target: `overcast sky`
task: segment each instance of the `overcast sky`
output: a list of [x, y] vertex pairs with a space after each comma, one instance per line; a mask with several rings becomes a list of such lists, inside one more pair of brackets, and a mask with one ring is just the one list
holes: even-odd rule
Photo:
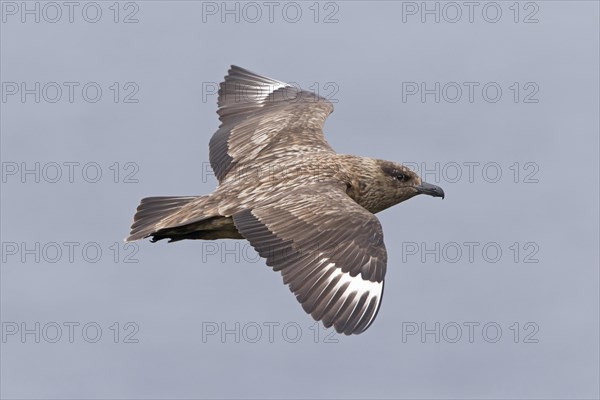
[[[43, 3], [2, 1], [1, 50], [1, 243], [1, 397], [16, 398], [599, 398], [599, 204], [599, 6], [595, 1], [479, 2], [469, 3], [366, 1], [243, 3], [168, 1]], [[403, 162], [446, 191], [446, 200], [420, 196], [379, 214], [389, 254], [384, 302], [373, 325], [363, 335], [347, 337], [322, 328], [306, 315], [277, 273], [272, 272], [245, 241], [123, 244], [140, 198], [155, 195], [200, 195], [212, 192], [217, 183], [208, 166], [208, 141], [218, 125], [215, 88], [232, 64], [316, 91], [336, 104], [325, 126], [327, 139], [337, 151]]]

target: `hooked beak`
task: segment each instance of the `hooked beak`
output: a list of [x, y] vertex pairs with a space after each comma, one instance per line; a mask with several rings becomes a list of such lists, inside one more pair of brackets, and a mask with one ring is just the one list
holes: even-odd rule
[[423, 182], [419, 185], [417, 185], [413, 187], [417, 190], [419, 194], [426, 194], [435, 197], [440, 197], [444, 200], [445, 194], [442, 188], [438, 186], [424, 182]]

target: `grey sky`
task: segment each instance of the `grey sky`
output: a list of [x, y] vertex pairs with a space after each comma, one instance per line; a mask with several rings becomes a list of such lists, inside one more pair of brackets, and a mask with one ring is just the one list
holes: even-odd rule
[[[1, 272], [1, 397], [10, 398], [599, 398], [598, 291], [599, 6], [594, 1], [478, 2], [471, 9], [461, 3], [426, 3], [440, 15], [423, 13], [422, 2], [365, 1], [248, 3], [227, 4], [232, 13], [223, 13], [222, 2], [150, 1], [119, 3], [117, 16], [113, 2], [63, 4], [27, 3], [33, 14], [23, 13], [21, 2], [2, 1], [1, 50], [2, 267]], [[327, 138], [337, 151], [411, 163], [426, 180], [444, 187], [446, 200], [420, 196], [379, 214], [389, 255], [384, 302], [374, 324], [362, 336], [337, 336], [312, 322], [285, 286], [244, 241], [122, 244], [139, 199], [146, 196], [208, 194], [217, 182], [206, 170], [209, 138], [218, 126], [214, 85], [222, 80], [230, 64], [315, 90], [337, 102], [325, 126]]]

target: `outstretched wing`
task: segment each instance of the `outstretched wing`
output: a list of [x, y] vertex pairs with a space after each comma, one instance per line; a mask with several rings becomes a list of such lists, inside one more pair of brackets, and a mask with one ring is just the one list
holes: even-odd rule
[[318, 184], [292, 190], [255, 207], [234, 214], [233, 219], [238, 230], [251, 244], [273, 269], [282, 273], [283, 278], [304, 308], [316, 320], [322, 320], [325, 327], [334, 326], [337, 332], [347, 334], [358, 334], [367, 329], [375, 318], [382, 298], [387, 258], [381, 226], [377, 218], [348, 197], [341, 187]]
[[302, 90], [292, 85], [265, 77], [233, 65], [224, 80], [220, 85], [218, 104], [218, 113], [222, 124], [210, 140], [209, 149], [210, 162], [217, 178], [221, 182], [234, 166], [253, 160], [268, 150], [270, 155], [283, 156], [287, 153], [326, 151], [333, 151], [324, 137], [322, 129], [325, 119], [333, 110], [333, 105], [327, 100], [311, 92]]

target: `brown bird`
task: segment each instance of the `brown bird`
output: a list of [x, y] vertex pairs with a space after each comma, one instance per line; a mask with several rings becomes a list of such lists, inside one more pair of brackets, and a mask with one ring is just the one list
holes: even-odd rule
[[218, 112], [221, 125], [209, 142], [210, 162], [219, 183], [217, 189], [207, 196], [151, 197], [142, 199], [135, 215], [128, 242], [151, 236], [153, 242], [167, 238], [173, 241], [188, 239], [247, 239], [273, 270], [281, 272], [284, 280], [308, 314], [328, 327], [334, 326], [337, 333], [358, 334], [366, 330], [376, 317], [382, 298], [387, 258], [380, 222], [373, 214], [421, 194], [444, 198], [444, 191], [439, 187], [422, 181], [417, 174], [401, 164], [383, 160], [337, 154], [324, 138], [323, 126], [327, 117], [333, 110], [333, 105], [324, 98], [286, 83], [262, 76], [233, 65], [219, 88]]

